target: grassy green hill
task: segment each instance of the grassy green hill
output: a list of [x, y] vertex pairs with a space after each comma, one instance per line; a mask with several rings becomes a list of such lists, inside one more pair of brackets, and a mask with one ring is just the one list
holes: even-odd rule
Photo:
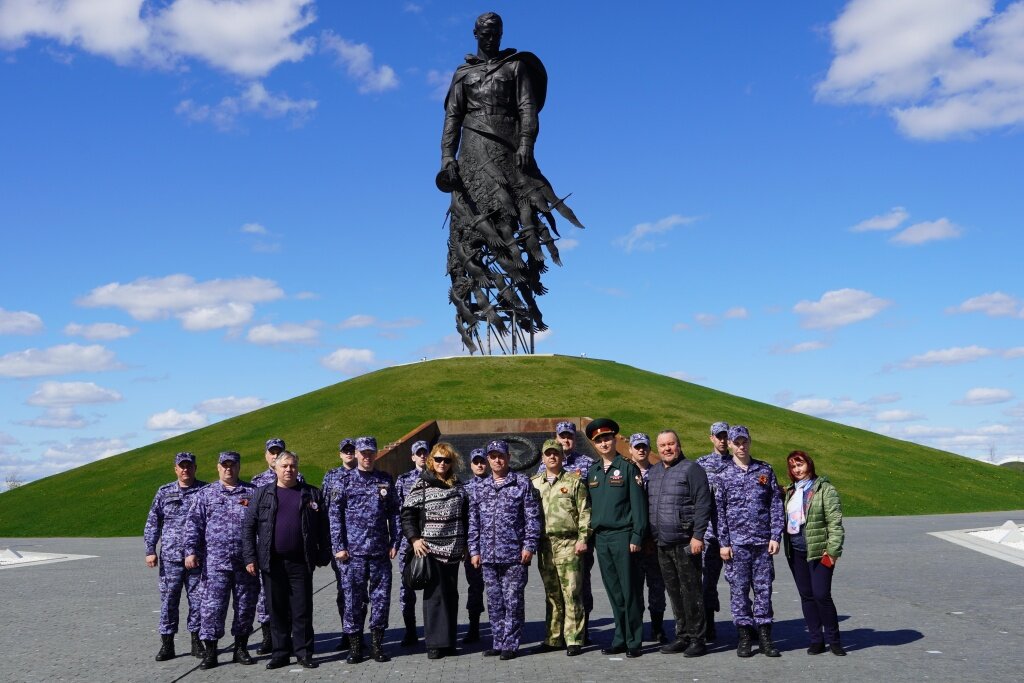
[[264, 468], [263, 441], [270, 436], [282, 436], [302, 458], [302, 472], [315, 484], [337, 461], [336, 445], [341, 436], [375, 434], [381, 444], [397, 439], [427, 419], [454, 419], [552, 417], [569, 415], [612, 416], [629, 432], [674, 428], [680, 433], [685, 453], [694, 458], [710, 450], [706, 429], [712, 421], [723, 419], [751, 427], [754, 457], [769, 461], [784, 478], [785, 455], [792, 449], [807, 450], [839, 489], [848, 515], [892, 515], [1024, 509], [1024, 472], [992, 465], [804, 415], [612, 362], [564, 357], [519, 357], [511, 358], [458, 358], [394, 367], [371, 373], [161, 442], [42, 479], [0, 495], [0, 536], [99, 536], [140, 534], [155, 488], [173, 479], [172, 455], [186, 449], [199, 455], [199, 478], [215, 480], [215, 454], [230, 448], [243, 454], [242, 475], [246, 479]]
[[1009, 469], [1019, 471], [1024, 471], [1024, 462], [1020, 461], [1011, 461], [1000, 464], [1000, 466]]

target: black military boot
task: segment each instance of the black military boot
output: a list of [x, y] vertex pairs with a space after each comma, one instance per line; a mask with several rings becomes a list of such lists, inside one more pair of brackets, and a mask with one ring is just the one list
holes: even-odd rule
[[715, 622], [715, 611], [710, 609], [705, 611], [706, 622], [705, 633], [705, 643], [712, 643], [716, 641], [717, 637]]
[[355, 634], [349, 634], [349, 653], [345, 661], [350, 664], [362, 663], [363, 659], [362, 655], [363, 645], [362, 631]]
[[269, 622], [261, 624], [262, 640], [256, 651], [256, 655], [264, 655], [269, 654], [273, 651], [273, 647], [270, 624]]
[[657, 612], [651, 611], [651, 640], [661, 645], [665, 645], [669, 643], [669, 638], [665, 635], [663, 626], [664, 620], [664, 612]]
[[234, 641], [233, 662], [245, 665], [250, 665], [254, 664], [254, 661], [248, 652], [248, 635], [236, 636]]
[[759, 645], [761, 653], [768, 657], [781, 657], [780, 653], [775, 647], [772, 641], [771, 630], [771, 624], [762, 624], [757, 627]]
[[468, 628], [465, 636], [462, 641], [465, 644], [469, 644], [478, 642], [480, 638], [479, 632], [480, 620], [480, 614], [470, 615]]
[[202, 643], [204, 643], [204, 651], [203, 658], [199, 666], [199, 668], [204, 670], [214, 668], [218, 665], [217, 656], [217, 640], [207, 640]]
[[155, 657], [155, 661], [165, 661], [175, 657], [174, 638], [173, 633], [168, 635], [161, 635], [161, 647], [160, 649]]
[[202, 641], [200, 640], [198, 632], [191, 632], [191, 656], [198, 658], [203, 658], [203, 648]]
[[752, 628], [747, 626], [737, 626], [738, 641], [737, 650], [737, 656], [743, 658], [748, 658], [752, 656]]
[[415, 613], [410, 613], [408, 614], [403, 614], [403, 617], [405, 625], [405, 632], [402, 640], [400, 644], [403, 647], [410, 647], [415, 645], [418, 641]]
[[349, 635], [345, 633], [342, 633], [337, 647], [334, 650], [340, 652], [349, 650], [350, 646], [350, 642]]
[[381, 628], [372, 629], [371, 638], [371, 657], [376, 661], [381, 663], [390, 661], [390, 658], [384, 653], [383, 640], [385, 631]]

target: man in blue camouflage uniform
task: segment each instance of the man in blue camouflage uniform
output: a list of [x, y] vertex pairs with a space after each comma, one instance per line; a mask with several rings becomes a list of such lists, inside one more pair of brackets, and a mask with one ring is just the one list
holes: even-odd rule
[[[651, 617], [651, 640], [663, 645], [667, 644], [669, 640], [664, 631], [664, 615], [666, 608], [666, 593], [657, 553], [657, 549], [648, 529], [648, 534], [644, 540], [638, 560], [639, 575], [638, 579], [642, 584], [646, 582], [647, 586], [648, 609]], [[646, 494], [648, 488], [648, 483], [651, 465], [649, 458], [650, 450], [650, 439], [646, 433], [634, 433], [629, 438], [629, 446], [630, 458], [640, 471], [641, 483]]]
[[[322, 490], [323, 497], [329, 509], [332, 497], [340, 478], [357, 467], [357, 462], [354, 439], [345, 437], [339, 443], [339, 457], [342, 464], [327, 471], [324, 476]], [[344, 632], [345, 610], [345, 597], [343, 585], [343, 574], [344, 567], [336, 560], [332, 559], [331, 565], [336, 577], [336, 604], [339, 616], [342, 632], [336, 651], [346, 651], [349, 647], [348, 635]]]
[[[582, 481], [587, 481], [590, 469], [596, 463], [591, 457], [575, 450], [577, 435], [577, 425], [570, 421], [561, 421], [556, 424], [554, 436], [563, 447], [564, 458], [563, 469], [568, 472], [578, 472]], [[585, 612], [584, 625], [584, 645], [592, 645], [589, 635], [589, 617], [593, 607], [592, 581], [591, 576], [595, 561], [594, 542], [592, 537], [588, 544], [587, 552], [581, 556], [583, 566], [582, 571], [581, 596]], [[542, 473], [546, 470], [543, 461], [538, 466], [537, 473]]]
[[[756, 625], [761, 652], [770, 657], [780, 656], [771, 639], [772, 614], [771, 587], [774, 576], [773, 556], [779, 551], [784, 521], [782, 497], [774, 472], [768, 463], [750, 458], [750, 436], [746, 427], [737, 424], [729, 429], [728, 438], [732, 460], [718, 476], [716, 498], [720, 552], [730, 590], [731, 611], [738, 634], [738, 657], [751, 657], [753, 630]], [[749, 594], [752, 588], [754, 597], [752, 610]]]
[[[704, 537], [705, 545], [703, 555], [703, 595], [706, 622], [705, 643], [712, 643], [716, 641], [715, 614], [721, 609], [717, 588], [722, 569], [722, 563], [716, 531], [717, 527], [717, 513], [714, 508]], [[728, 447], [728, 439], [729, 423], [722, 421], [711, 424], [709, 438], [713, 446], [712, 452], [697, 459], [697, 463], [705, 470], [713, 496], [718, 487], [717, 483], [719, 475], [732, 460]]]
[[[408, 493], [419, 478], [424, 466], [424, 462], [429, 450], [428, 441], [420, 440], [414, 443], [411, 448], [411, 457], [414, 467], [409, 471], [401, 475], [396, 479], [395, 486], [398, 497], [398, 506], [400, 511]], [[405, 631], [401, 644], [404, 648], [415, 645], [417, 640], [415, 608], [416, 604], [416, 592], [406, 587], [403, 582], [399, 582], [399, 602], [403, 617]], [[399, 575], [403, 576], [409, 553], [409, 545], [405, 536], [401, 534], [401, 542], [398, 550], [399, 568]]]
[[[468, 630], [462, 641], [464, 645], [479, 642], [479, 627], [482, 614], [484, 610], [484, 593], [485, 589], [482, 568], [474, 567], [468, 552], [464, 562], [466, 582], [468, 586], [466, 608], [468, 616]], [[476, 448], [471, 451], [469, 460], [472, 476], [464, 485], [471, 498], [473, 492], [478, 485], [490, 479], [490, 475], [485, 448]]]
[[371, 639], [371, 657], [380, 663], [389, 660], [383, 649], [383, 637], [388, 624], [392, 577], [391, 561], [396, 557], [401, 534], [398, 498], [391, 475], [373, 469], [377, 451], [376, 438], [369, 436], [356, 438], [358, 468], [340, 479], [329, 507], [332, 547], [336, 559], [345, 566], [342, 573], [346, 604], [344, 631], [349, 637], [349, 654], [346, 661], [352, 664], [361, 662], [363, 647], [362, 637], [369, 601]]
[[200, 668], [207, 669], [217, 666], [217, 641], [223, 636], [228, 602], [233, 597], [234, 612], [231, 632], [234, 637], [233, 661], [243, 664], [254, 663], [247, 650], [259, 589], [259, 581], [246, 571], [242, 555], [242, 526], [245, 513], [255, 493], [255, 487], [238, 479], [240, 455], [232, 450], [220, 453], [218, 460], [219, 481], [204, 487], [193, 496], [183, 535], [183, 548], [187, 570], [202, 566], [202, 591], [200, 637], [204, 644], [204, 653]]
[[144, 540], [146, 547], [146, 565], [152, 569], [158, 564], [157, 543], [160, 542], [159, 569], [159, 586], [161, 598], [159, 629], [162, 644], [155, 661], [164, 661], [175, 657], [174, 636], [178, 629], [180, 596], [184, 586], [188, 603], [187, 627], [191, 635], [191, 654], [196, 657], [202, 657], [202, 648], [198, 633], [200, 627], [201, 569], [185, 569], [182, 542], [183, 528], [192, 497], [207, 483], [196, 479], [196, 458], [191, 452], [179, 452], [175, 457], [176, 481], [161, 486], [156, 493], [147, 518], [144, 530]]
[[492, 632], [492, 647], [484, 652], [484, 656], [499, 656], [503, 660], [515, 659], [518, 650], [525, 614], [524, 592], [528, 579], [528, 568], [537, 549], [541, 530], [540, 505], [529, 477], [509, 471], [509, 444], [502, 439], [489, 442], [486, 450], [492, 473], [491, 479], [478, 484], [471, 494], [469, 516], [468, 551], [474, 567], [482, 568]]

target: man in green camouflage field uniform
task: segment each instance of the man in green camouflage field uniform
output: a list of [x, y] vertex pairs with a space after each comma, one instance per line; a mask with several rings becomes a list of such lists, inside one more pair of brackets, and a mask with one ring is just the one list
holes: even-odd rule
[[544, 524], [539, 546], [539, 567], [546, 594], [547, 638], [535, 651], [546, 652], [566, 647], [568, 657], [578, 655], [582, 650], [585, 614], [580, 593], [582, 578], [581, 555], [586, 552], [590, 512], [590, 501], [586, 485], [577, 472], [563, 471], [563, 448], [556, 439], [548, 439], [543, 446], [543, 462], [546, 470], [532, 477], [533, 486], [537, 489], [542, 507]]

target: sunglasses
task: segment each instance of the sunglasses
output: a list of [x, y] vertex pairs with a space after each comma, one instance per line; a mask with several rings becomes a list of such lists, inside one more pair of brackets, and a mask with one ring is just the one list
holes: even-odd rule
[[508, 459], [508, 455], [498, 452], [491, 452], [486, 456], [490, 459]]
[[438, 464], [452, 464], [452, 458], [439, 457], [433, 457], [433, 461]]

